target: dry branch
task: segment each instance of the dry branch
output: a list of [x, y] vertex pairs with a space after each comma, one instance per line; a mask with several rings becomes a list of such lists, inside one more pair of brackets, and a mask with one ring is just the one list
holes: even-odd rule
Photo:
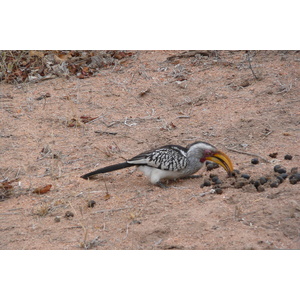
[[128, 206], [126, 207], [120, 208], [110, 209], [106, 209], [97, 211], [92, 214], [94, 214], [98, 213], [113, 212], [123, 210], [129, 209], [133, 207], [134, 206]]
[[257, 154], [251, 153], [246, 152], [238, 150], [231, 148], [225, 146], [226, 149], [230, 151], [246, 155], [251, 156], [257, 157], [261, 159], [263, 161], [267, 163], [271, 163], [268, 160]]

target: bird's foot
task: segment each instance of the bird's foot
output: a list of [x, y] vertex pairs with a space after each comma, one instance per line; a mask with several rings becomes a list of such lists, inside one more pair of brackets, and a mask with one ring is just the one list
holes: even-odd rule
[[157, 182], [156, 185], [161, 188], [164, 189], [168, 189], [169, 187], [164, 184], [160, 182]]
[[203, 176], [201, 175], [190, 175], [188, 176], [180, 179], [193, 179], [200, 178]]

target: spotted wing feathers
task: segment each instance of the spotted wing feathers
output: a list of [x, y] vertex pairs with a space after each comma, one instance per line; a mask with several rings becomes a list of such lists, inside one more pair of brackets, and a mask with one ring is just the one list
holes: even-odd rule
[[135, 165], [145, 165], [159, 169], [163, 170], [174, 171], [178, 171], [184, 169], [187, 165], [187, 160], [186, 156], [187, 152], [187, 149], [183, 147], [174, 145], [169, 145], [150, 151], [144, 152], [138, 155], [127, 161], [127, 163]]

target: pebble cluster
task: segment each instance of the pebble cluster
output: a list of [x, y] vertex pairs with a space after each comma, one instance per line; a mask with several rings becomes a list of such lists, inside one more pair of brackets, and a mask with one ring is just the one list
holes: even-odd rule
[[[263, 176], [257, 178], [253, 178], [248, 174], [242, 173], [238, 170], [234, 170], [233, 175], [234, 179], [231, 184], [235, 188], [241, 188], [248, 184], [252, 184], [258, 192], [264, 192], [266, 187], [277, 188], [281, 184], [288, 179], [289, 183], [294, 185], [300, 182], [300, 173], [297, 167], [294, 167], [289, 171], [284, 167], [280, 165], [275, 165], [273, 169], [273, 173]], [[217, 175], [210, 174], [209, 178], [205, 178], [200, 186], [202, 188], [211, 186], [215, 191], [215, 193], [220, 194], [222, 193], [222, 182]], [[213, 162], [207, 161], [206, 166], [207, 171], [211, 171], [219, 167], [219, 165]], [[259, 159], [255, 158], [251, 160], [251, 164], [255, 165], [259, 164]], [[284, 157], [285, 160], [292, 160], [292, 155], [287, 154]]]

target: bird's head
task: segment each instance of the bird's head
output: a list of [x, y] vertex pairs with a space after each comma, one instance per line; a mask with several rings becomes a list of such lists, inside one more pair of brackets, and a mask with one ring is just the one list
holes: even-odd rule
[[224, 168], [229, 175], [231, 175], [233, 171], [233, 165], [229, 157], [224, 153], [220, 151], [215, 147], [210, 144], [203, 142], [196, 142], [188, 146], [188, 152], [199, 157], [200, 162], [203, 163], [207, 160], [212, 161], [218, 164]]

